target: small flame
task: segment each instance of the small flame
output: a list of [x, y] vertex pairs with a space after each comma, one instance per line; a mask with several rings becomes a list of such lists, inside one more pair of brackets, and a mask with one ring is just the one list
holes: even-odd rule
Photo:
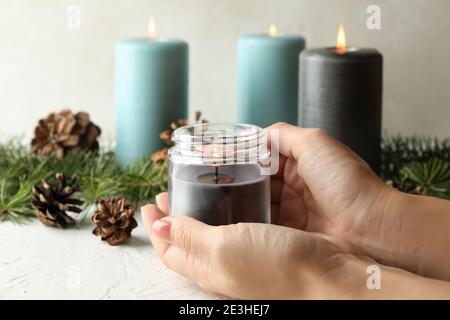
[[338, 53], [345, 53], [346, 49], [346, 42], [345, 31], [343, 26], [342, 23], [339, 27], [337, 35], [337, 39], [336, 50]]
[[155, 39], [156, 37], [156, 29], [155, 20], [153, 16], [152, 15], [149, 19], [148, 30], [150, 39]]
[[213, 158], [218, 158], [219, 156], [218, 149], [217, 151], [217, 147], [218, 146], [214, 145], [212, 147], [212, 152], [211, 154]]
[[277, 35], [277, 29], [276, 25], [272, 23], [269, 28], [268, 35], [271, 37], [276, 37]]

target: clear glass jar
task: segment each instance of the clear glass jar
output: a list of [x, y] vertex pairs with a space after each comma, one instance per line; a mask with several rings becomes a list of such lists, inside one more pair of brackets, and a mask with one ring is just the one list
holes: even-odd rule
[[174, 145], [169, 151], [169, 185], [170, 215], [190, 216], [211, 225], [219, 225], [246, 222], [270, 223], [270, 177], [264, 169], [270, 166], [270, 153], [267, 148], [265, 135], [262, 129], [254, 125], [238, 124], [228, 124], [201, 123], [190, 126], [186, 126], [175, 130], [172, 136]]

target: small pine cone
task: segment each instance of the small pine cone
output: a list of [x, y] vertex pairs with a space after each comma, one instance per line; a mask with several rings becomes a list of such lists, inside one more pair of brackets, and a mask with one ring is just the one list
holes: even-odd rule
[[172, 139], [171, 141], [173, 131], [174, 131], [178, 128], [188, 125], [188, 119], [180, 119], [171, 123], [170, 124], [170, 128], [161, 132], [160, 135], [161, 140], [168, 146], [173, 146], [173, 144]]
[[168, 155], [168, 148], [164, 148], [155, 152], [150, 156], [150, 160], [155, 164], [161, 164], [167, 159]]
[[100, 128], [91, 121], [87, 113], [81, 112], [74, 114], [69, 110], [63, 110], [59, 112], [49, 114], [46, 118], [39, 120], [38, 124], [35, 129], [34, 136], [31, 143], [33, 150], [33, 154], [37, 156], [52, 154], [61, 159], [67, 152], [78, 152], [81, 150], [88, 150], [93, 151], [98, 150], [99, 146], [97, 139], [101, 132]]
[[[169, 147], [173, 146], [172, 137], [173, 131], [181, 127], [188, 125], [189, 123], [188, 119], [180, 119], [171, 123], [170, 124], [170, 128], [161, 132], [160, 135], [161, 140]], [[164, 148], [154, 152], [150, 156], [151, 161], [156, 164], [161, 164], [165, 162], [168, 157], [168, 148]], [[195, 117], [195, 121], [202, 121], [202, 123], [207, 123], [207, 120], [202, 120], [201, 119], [202, 112], [196, 110]]]
[[127, 204], [124, 197], [119, 197], [106, 200], [100, 200], [98, 207], [98, 211], [92, 216], [92, 221], [97, 227], [93, 230], [93, 234], [101, 237], [102, 240], [106, 241], [111, 245], [117, 245], [124, 242], [131, 237], [132, 228], [133, 229], [137, 227], [137, 223], [134, 217], [135, 209], [133, 205]]
[[175, 121], [170, 124], [170, 129], [173, 131], [177, 129], [178, 128], [188, 125], [188, 119], [180, 119], [176, 121]]
[[37, 216], [42, 223], [49, 226], [53, 226], [61, 228], [65, 228], [76, 224], [75, 220], [67, 214], [67, 211], [76, 213], [80, 213], [82, 210], [80, 207], [84, 202], [76, 198], [75, 194], [80, 191], [79, 187], [76, 183], [76, 179], [75, 175], [70, 181], [66, 180], [63, 173], [57, 173], [56, 176], [57, 181], [55, 185], [51, 185], [48, 181], [43, 180], [41, 186], [35, 185], [32, 189], [32, 205], [35, 210]]
[[[173, 146], [173, 144], [172, 139], [171, 141], [173, 131], [174, 131], [179, 128], [184, 126], [189, 125], [189, 120], [185, 118], [175, 121], [171, 122], [169, 128], [170, 129], [165, 130], [160, 133], [160, 137], [163, 142], [169, 147]], [[206, 123], [209, 121], [205, 120], [201, 120], [201, 116], [203, 114], [199, 111], [195, 111], [195, 122], [201, 121], [202, 123]]]
[[172, 133], [174, 131], [170, 130], [166, 130], [160, 133], [160, 135], [161, 141], [162, 139], [164, 143], [169, 146], [172, 146], [173, 144], [172, 139], [171, 141]]

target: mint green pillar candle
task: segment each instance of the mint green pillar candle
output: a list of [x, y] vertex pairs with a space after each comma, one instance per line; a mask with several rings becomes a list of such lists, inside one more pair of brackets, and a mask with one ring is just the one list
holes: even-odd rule
[[292, 35], [276, 35], [276, 28], [272, 25], [268, 34], [245, 35], [240, 37], [238, 41], [237, 57], [238, 61], [237, 113], [239, 123], [250, 123], [262, 127], [266, 127], [276, 122], [282, 121], [297, 125], [298, 121], [298, 67], [299, 55], [306, 45], [303, 37]]
[[118, 164], [123, 167], [145, 157], [164, 146], [159, 136], [161, 131], [166, 130], [172, 121], [187, 117], [188, 95], [188, 47], [186, 43], [178, 40], [158, 39], [128, 39], [119, 41], [116, 46], [116, 154]]

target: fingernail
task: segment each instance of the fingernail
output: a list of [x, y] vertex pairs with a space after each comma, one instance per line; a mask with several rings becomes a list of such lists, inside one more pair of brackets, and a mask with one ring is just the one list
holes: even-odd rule
[[153, 224], [152, 228], [155, 235], [162, 239], [166, 241], [170, 241], [170, 229], [171, 225], [169, 221], [160, 219], [161, 220], [156, 220]]

